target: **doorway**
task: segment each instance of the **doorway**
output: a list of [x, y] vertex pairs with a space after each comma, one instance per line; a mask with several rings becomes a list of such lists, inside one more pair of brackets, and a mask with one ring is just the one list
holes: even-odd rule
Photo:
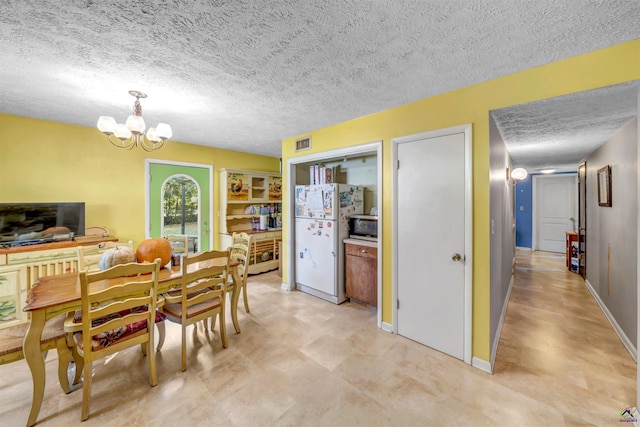
[[189, 236], [190, 251], [204, 251], [213, 248], [212, 236], [213, 188], [213, 167], [209, 165], [177, 162], [171, 162], [147, 159], [146, 164], [146, 238], [162, 237], [169, 234], [185, 235]]
[[393, 139], [393, 212], [396, 219], [393, 223], [393, 306], [394, 332], [455, 357], [471, 365], [472, 307], [472, 139], [471, 124]]
[[586, 214], [586, 196], [587, 192], [586, 185], [586, 177], [587, 169], [585, 160], [578, 165], [578, 273], [586, 280], [586, 226], [587, 217]]
[[558, 253], [564, 253], [566, 248], [566, 231], [576, 231], [577, 224], [576, 217], [577, 197], [576, 174], [559, 174], [557, 175], [537, 175], [533, 177], [533, 199], [534, 203], [533, 216], [533, 250], [537, 250]]
[[[303, 171], [298, 167], [304, 163], [317, 162], [325, 162], [331, 159], [342, 159], [347, 157], [372, 155], [376, 157], [377, 181], [376, 207], [382, 207], [382, 140], [370, 143], [291, 158], [287, 162], [287, 185], [290, 201], [295, 201], [295, 185], [299, 180], [298, 174], [303, 173], [309, 174], [309, 170]], [[286, 227], [287, 231], [287, 243], [282, 245], [287, 248], [287, 255], [288, 265], [287, 269], [288, 283], [282, 283], [282, 289], [291, 291], [296, 289], [295, 251], [290, 248], [295, 248], [295, 220], [296, 216], [295, 209], [295, 203], [291, 202], [288, 207], [289, 211]], [[382, 255], [380, 251], [377, 261], [377, 281], [378, 285], [377, 294], [378, 305], [377, 314], [377, 326], [391, 332], [391, 325], [382, 324]], [[383, 248], [382, 226], [383, 222], [383, 209], [378, 209], [378, 247]]]

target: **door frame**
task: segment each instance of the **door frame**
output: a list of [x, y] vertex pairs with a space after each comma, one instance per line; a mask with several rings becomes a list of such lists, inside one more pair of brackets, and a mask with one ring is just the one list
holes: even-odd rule
[[[531, 250], [534, 251], [540, 250], [538, 247], [538, 238], [537, 234], [538, 230], [538, 219], [537, 184], [540, 179], [552, 178], [556, 178], [559, 176], [572, 176], [577, 179], [577, 173], [558, 173], [554, 174], [548, 174], [532, 175], [532, 237]], [[574, 201], [574, 219], [577, 215], [578, 204], [577, 182], [575, 182]], [[576, 223], [574, 221], [574, 229]]]
[[378, 269], [377, 273], [378, 287], [377, 292], [378, 296], [377, 319], [377, 327], [390, 331], [382, 325], [382, 259], [383, 237], [382, 231], [383, 217], [383, 205], [382, 196], [383, 192], [382, 181], [382, 140], [333, 150], [315, 153], [287, 159], [287, 169], [288, 173], [287, 182], [289, 201], [288, 206], [287, 231], [288, 265], [287, 271], [289, 284], [281, 283], [282, 290], [292, 291], [296, 289], [295, 280], [295, 251], [291, 249], [295, 244], [295, 198], [296, 166], [301, 163], [315, 162], [337, 157], [370, 154], [376, 154], [377, 174], [377, 196], [376, 205], [378, 209], [378, 245], [380, 249], [377, 261]]
[[587, 165], [586, 160], [584, 160], [578, 164], [577, 183], [577, 187], [578, 201], [577, 205], [578, 223], [577, 234], [578, 232], [578, 273], [586, 280], [586, 261], [587, 257], [586, 248], [586, 241], [587, 237], [586, 232], [587, 217], [586, 210], [586, 198], [587, 190], [586, 179]]
[[[209, 241], [209, 247], [213, 248], [214, 225], [213, 221], [214, 193], [214, 188], [213, 165], [174, 161], [146, 158], [145, 161], [145, 238], [149, 239], [150, 221], [150, 202], [149, 198], [150, 176], [150, 170], [151, 164], [156, 164], [202, 168], [209, 170], [209, 183], [212, 194], [209, 195], [209, 218], [208, 218], [210, 226]], [[202, 221], [201, 217], [198, 221]]]
[[398, 293], [398, 228], [397, 224], [398, 212], [398, 144], [461, 133], [464, 133], [465, 195], [465, 265], [464, 270], [465, 274], [464, 293], [464, 342], [463, 361], [471, 366], [472, 360], [472, 332], [473, 328], [472, 309], [473, 285], [473, 195], [472, 138], [472, 123], [415, 134], [393, 138], [392, 143], [392, 239], [392, 309], [393, 333], [398, 334], [398, 313], [397, 309]]

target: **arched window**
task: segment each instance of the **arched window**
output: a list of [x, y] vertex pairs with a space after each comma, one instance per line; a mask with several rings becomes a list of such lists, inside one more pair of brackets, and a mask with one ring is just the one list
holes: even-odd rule
[[179, 235], [198, 236], [198, 230], [199, 220], [198, 216], [199, 210], [199, 193], [197, 183], [190, 177], [182, 175], [169, 178], [165, 183], [162, 190], [163, 194], [163, 226], [162, 235]]

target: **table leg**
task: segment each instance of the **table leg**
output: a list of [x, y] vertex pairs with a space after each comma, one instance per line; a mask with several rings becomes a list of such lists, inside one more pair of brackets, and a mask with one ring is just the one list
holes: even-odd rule
[[234, 282], [234, 288], [232, 293], [231, 304], [231, 314], [233, 323], [236, 333], [241, 333], [237, 317], [237, 308], [239, 299], [241, 280], [238, 273], [238, 268], [237, 266], [232, 269], [232, 278]]
[[45, 366], [40, 347], [41, 336], [45, 325], [45, 310], [36, 310], [31, 313], [31, 322], [24, 339], [23, 348], [24, 355], [32, 375], [33, 389], [32, 405], [27, 423], [28, 427], [32, 426], [36, 423], [43, 399], [45, 384]]
[[66, 337], [62, 337], [64, 338], [56, 340], [56, 345], [58, 357], [58, 376], [60, 385], [65, 394], [69, 394], [72, 390], [69, 383], [68, 376], [68, 370], [70, 363], [72, 359], [72, 353], [71, 349], [67, 346]]

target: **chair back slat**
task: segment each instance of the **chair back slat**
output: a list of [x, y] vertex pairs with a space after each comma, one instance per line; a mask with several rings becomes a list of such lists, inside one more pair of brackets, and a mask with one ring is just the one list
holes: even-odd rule
[[[90, 332], [93, 336], [122, 327], [138, 322], [144, 321], [148, 319], [148, 315], [146, 311], [142, 312], [143, 313], [130, 314], [123, 316], [121, 316], [102, 324], [91, 328]], [[153, 323], [152, 325], [151, 329], [153, 329]], [[147, 326], [148, 329], [148, 323]]]
[[173, 253], [183, 253], [185, 254], [189, 252], [189, 235], [168, 235], [164, 237], [169, 241]]
[[185, 306], [188, 307], [208, 301], [222, 296], [223, 292], [221, 288], [214, 290], [209, 288], [205, 288], [205, 290], [193, 296], [186, 296], [185, 301]]
[[196, 268], [191, 269], [185, 274], [183, 271], [183, 278], [186, 282], [191, 283], [198, 280], [198, 279], [203, 278], [222, 275], [226, 275], [228, 271], [227, 265], [203, 266], [197, 265]]
[[135, 296], [131, 292], [127, 292], [127, 295], [122, 294], [122, 296], [115, 296], [112, 298], [101, 299], [98, 301], [104, 301], [108, 299], [114, 300], [111, 304], [104, 306], [93, 305], [94, 308], [91, 313], [93, 318], [100, 318], [106, 316], [115, 312], [118, 313], [129, 311], [136, 308], [147, 305], [152, 303], [152, 296], [143, 296], [145, 297]]
[[[123, 283], [112, 285], [105, 289], [102, 289], [94, 287], [92, 289], [93, 293], [89, 294], [89, 299], [91, 303], [102, 300], [121, 298], [120, 299], [131, 297], [129, 295], [138, 295], [142, 292], [146, 292], [148, 295], [148, 290], [152, 284], [151, 276], [149, 275], [149, 279], [144, 281], [140, 281], [133, 277], [122, 278], [118, 279]], [[134, 282], [130, 280], [136, 279]]]

